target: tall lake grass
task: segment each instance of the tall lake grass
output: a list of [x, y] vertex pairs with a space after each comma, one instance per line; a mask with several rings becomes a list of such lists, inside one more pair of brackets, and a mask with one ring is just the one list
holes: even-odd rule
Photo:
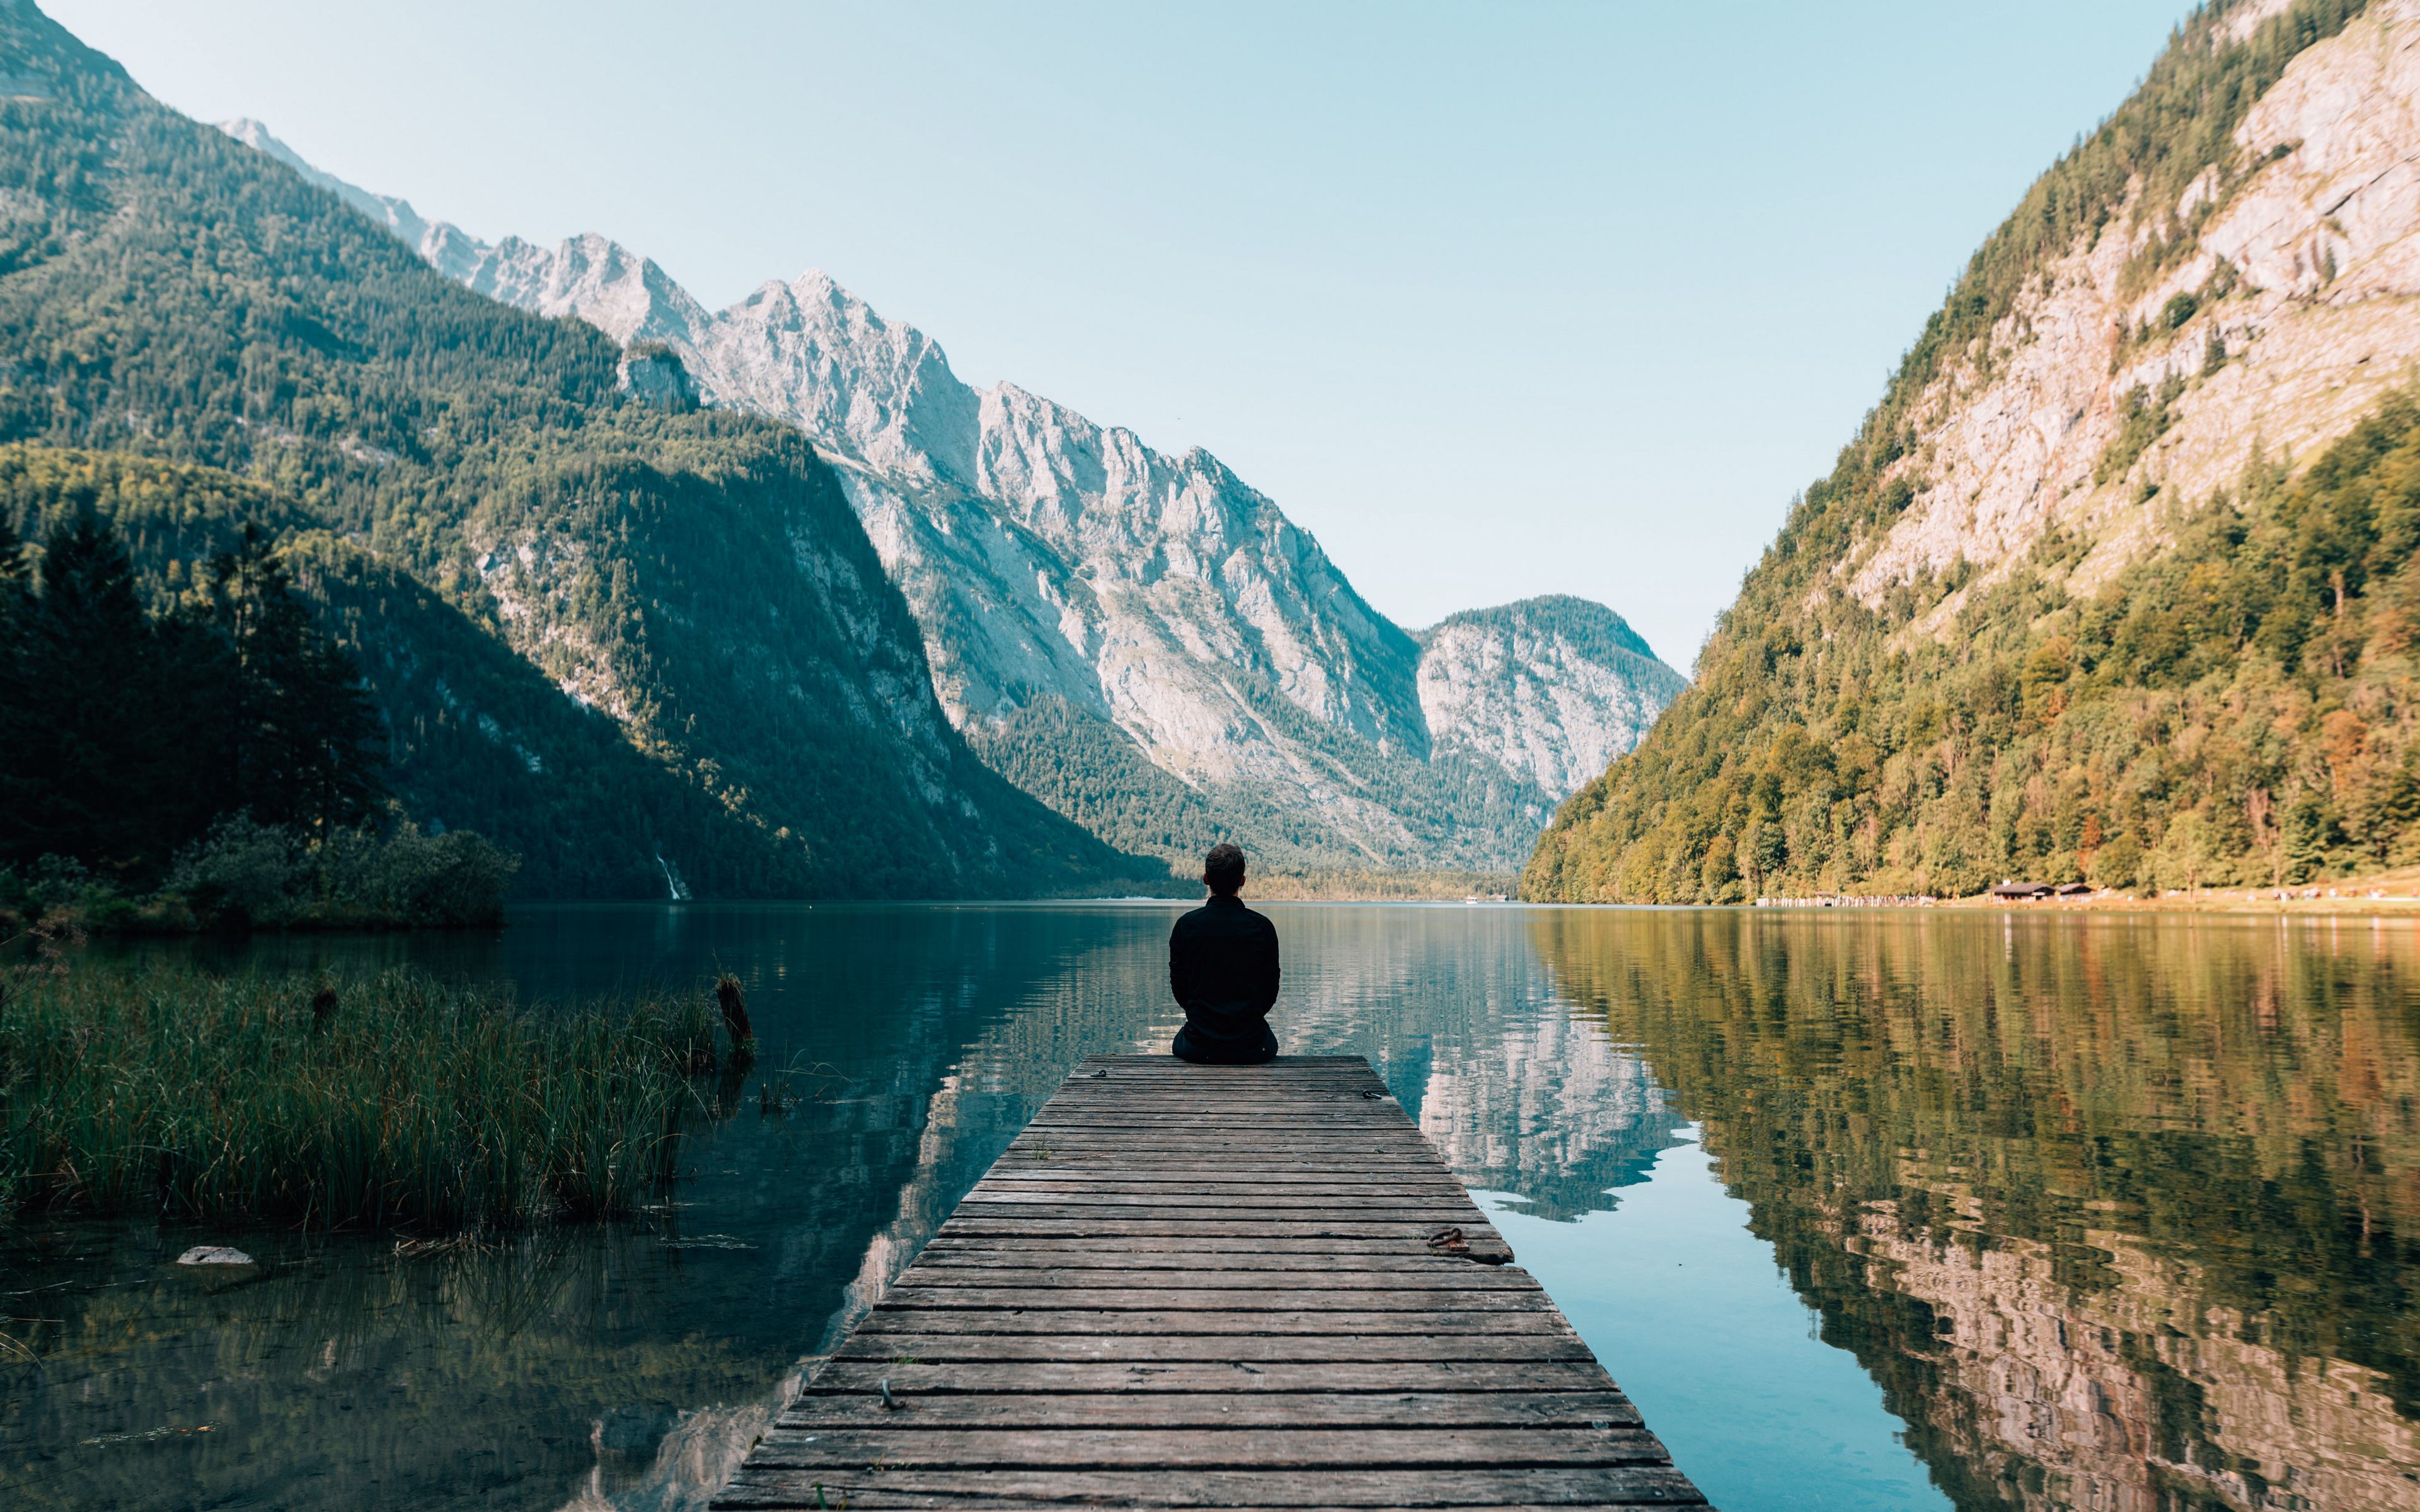
[[333, 978], [256, 972], [217, 977], [178, 965], [108, 965], [86, 961], [55, 972], [23, 971], [0, 987], [0, 1212], [145, 1213], [172, 1218], [275, 1220], [315, 1227], [391, 1227], [435, 1232], [628, 1213], [672, 1177], [692, 1073], [713, 1060], [712, 1011], [702, 995], [648, 995], [533, 1013], [499, 989], [447, 984], [417, 967]]

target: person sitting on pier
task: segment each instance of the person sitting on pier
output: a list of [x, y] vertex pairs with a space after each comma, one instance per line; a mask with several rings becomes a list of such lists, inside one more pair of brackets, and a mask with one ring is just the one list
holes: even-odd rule
[[1265, 1062], [1278, 1055], [1278, 1041], [1265, 1020], [1280, 991], [1279, 941], [1271, 921], [1245, 906], [1237, 894], [1246, 878], [1246, 857], [1237, 846], [1222, 841], [1208, 851], [1202, 878], [1212, 894], [1203, 905], [1179, 918], [1170, 936], [1170, 979], [1172, 995], [1185, 1011], [1187, 1022], [1172, 1040], [1171, 1054], [1194, 1063], [1245, 1065]]

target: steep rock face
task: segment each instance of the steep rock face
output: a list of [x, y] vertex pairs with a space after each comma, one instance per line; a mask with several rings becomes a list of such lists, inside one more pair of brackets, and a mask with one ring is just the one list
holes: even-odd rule
[[[819, 271], [763, 285], [726, 311], [707, 312], [650, 261], [593, 235], [544, 249], [512, 239], [489, 245], [419, 216], [409, 205], [316, 176], [452, 277], [490, 297], [548, 316], [579, 315], [625, 344], [663, 344], [710, 403], [776, 417], [802, 428], [840, 471], [845, 495], [919, 623], [933, 687], [947, 715], [1000, 769], [1101, 835], [1176, 857], [1215, 831], [1243, 834], [1280, 865], [1509, 867], [1517, 864], [1550, 807], [1606, 756], [1634, 740], [1681, 683], [1635, 639], [1504, 631], [1493, 652], [1475, 625], [1444, 626], [1443, 661], [1428, 674], [1421, 644], [1367, 605], [1311, 537], [1205, 451], [1170, 455], [1007, 382], [979, 391], [958, 380], [930, 337], [880, 316]], [[224, 128], [257, 149], [313, 173], [256, 122]], [[1072, 738], [1100, 759], [1071, 774], [1063, 754]]]
[[1527, 894], [1559, 899], [1730, 902], [1824, 892], [1974, 894], [2002, 876], [2157, 890], [2304, 884], [2420, 860], [2420, 498], [2410, 483], [2420, 447], [2420, 2], [2398, 0], [2235, 0], [2196, 9], [2126, 101], [2039, 179], [1976, 255], [1829, 474], [1807, 486], [1656, 731], [1559, 810], [1524, 873]]
[[[980, 393], [958, 381], [928, 336], [883, 318], [820, 272], [763, 286], [728, 311], [701, 321], [684, 298], [660, 298], [661, 271], [589, 239], [568, 244], [546, 270], [518, 262], [514, 279], [474, 274], [472, 285], [541, 311], [586, 314], [621, 338], [663, 341], [680, 351], [711, 401], [783, 418], [806, 430], [842, 469], [849, 499], [922, 625], [936, 692], [962, 728], [999, 724], [1040, 700], [1056, 700], [1117, 730], [1154, 765], [1208, 795], [1226, 820], [1301, 859], [1403, 865], [1452, 842], [1358, 790], [1369, 757], [1424, 759], [1429, 745], [1417, 687], [1418, 645], [1362, 601], [1312, 539], [1203, 451], [1171, 456], [1008, 383]], [[1238, 806], [1293, 808], [1315, 815], [1321, 834], [1284, 841], [1235, 811]], [[1287, 729], [1260, 706], [1272, 694], [1343, 742], [1342, 751]], [[1504, 865], [1528, 837], [1505, 836], [1478, 852], [1460, 844], [1439, 861]]]
[[[1876, 607], [1891, 586], [1966, 562], [1990, 570], [1929, 615], [1924, 629], [1941, 634], [1962, 605], [2054, 529], [2081, 532], [2094, 548], [2073, 570], [2078, 592], [2097, 589], [2169, 535], [2152, 499], [2199, 501], [2234, 484], [2256, 455], [2309, 456], [2376, 409], [2420, 358], [2420, 3], [2377, 0], [2338, 36], [2302, 52], [2231, 132], [2229, 152], [2164, 203], [2127, 202], [2112, 229], [2052, 260], [1993, 327], [1981, 349], [1935, 377], [1916, 404], [1915, 445], [1893, 471], [1918, 484], [1914, 502], [1861, 560], [1844, 563], [1848, 590]], [[2242, 39], [2287, 6], [2270, 0], [2240, 8], [2224, 35]], [[2151, 407], [2164, 424], [2149, 445], [2124, 434], [2135, 406]], [[2172, 239], [2147, 277], [2144, 252]]]
[[1658, 659], [1621, 617], [1600, 605], [1574, 597], [1549, 596], [1454, 615], [1420, 634], [1419, 699], [1433, 740], [1439, 749], [1455, 748], [1500, 762], [1555, 797], [1569, 794], [1637, 743], [1686, 682]]

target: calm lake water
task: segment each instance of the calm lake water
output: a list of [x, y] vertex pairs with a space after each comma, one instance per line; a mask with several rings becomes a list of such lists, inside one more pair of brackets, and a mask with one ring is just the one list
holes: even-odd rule
[[[1705, 1491], [1724, 1508], [2416, 1508], [2420, 1479], [2420, 924], [2411, 921], [1275, 904], [1288, 982], [1275, 1019], [1289, 1051], [1365, 1053]], [[721, 1088], [675, 1201], [644, 1225], [538, 1233], [485, 1249], [401, 1256], [390, 1241], [115, 1223], [0, 1231], [0, 1504], [14, 1507], [677, 1508], [701, 1506], [816, 1351], [862, 1313], [1082, 1054], [1161, 1049], [1177, 1018], [1166, 1000], [1162, 906], [626, 907], [531, 911], [493, 936], [258, 942], [250, 958], [276, 965], [417, 961], [447, 974], [510, 981], [530, 1001], [739, 974], [785, 1108], [768, 1112], [758, 1074]], [[266, 1263], [235, 1275], [170, 1263], [197, 1241], [236, 1242]]]

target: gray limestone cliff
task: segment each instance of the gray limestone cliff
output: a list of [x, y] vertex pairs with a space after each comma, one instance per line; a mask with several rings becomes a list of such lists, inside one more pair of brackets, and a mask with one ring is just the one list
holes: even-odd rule
[[728, 309], [709, 312], [652, 262], [594, 234], [544, 248], [510, 238], [491, 245], [316, 171], [254, 121], [224, 129], [333, 190], [470, 288], [538, 314], [583, 317], [620, 341], [671, 358], [706, 404], [748, 409], [799, 425], [839, 471], [849, 501], [920, 625], [935, 694], [980, 754], [1035, 795], [1119, 845], [1184, 858], [1212, 834], [1237, 834], [1279, 866], [1516, 868], [1557, 801], [1632, 744], [1683, 684], [1606, 609], [1563, 598], [1455, 617], [1418, 640], [1368, 605], [1311, 536], [1204, 450], [1169, 454], [1007, 382], [980, 390], [958, 380], [934, 340], [880, 316], [820, 271], [765, 285]]

